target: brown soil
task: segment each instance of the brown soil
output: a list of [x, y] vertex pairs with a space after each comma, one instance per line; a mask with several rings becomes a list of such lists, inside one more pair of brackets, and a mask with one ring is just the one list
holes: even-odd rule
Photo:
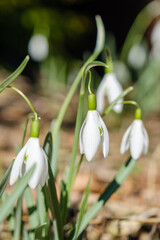
[[[83, 239], [96, 240], [102, 240], [123, 239], [121, 240], [134, 239], [146, 240], [151, 239], [159, 239], [160, 207], [160, 180], [159, 176], [160, 162], [160, 114], [155, 114], [144, 119], [144, 123], [150, 138], [149, 152], [146, 156], [142, 156], [137, 162], [136, 166], [132, 173], [121, 187], [111, 198], [102, 210], [90, 223], [85, 232]], [[122, 156], [119, 152], [120, 144], [123, 133], [133, 119], [130, 113], [121, 117], [112, 114], [104, 119], [109, 130], [110, 138], [110, 153], [106, 160], [103, 157], [101, 146], [92, 162], [88, 163], [84, 157], [84, 159], [78, 175], [75, 182], [72, 193], [71, 198], [72, 207], [78, 208], [84, 191], [88, 181], [89, 176], [92, 175], [91, 189], [91, 193], [89, 197], [89, 204], [94, 203], [105, 187], [113, 178], [119, 168], [127, 158], [129, 156], [129, 152]], [[1, 94], [0, 109], [0, 165], [0, 180], [16, 153], [15, 147], [19, 146], [21, 141], [25, 119], [30, 110], [26, 103], [15, 93], [9, 89]], [[28, 84], [26, 80], [21, 78], [13, 84], [24, 92], [31, 101], [41, 117], [41, 131], [40, 140], [42, 145], [46, 134], [49, 130], [51, 121], [56, 118], [60, 107], [65, 98], [66, 93], [66, 89], [59, 93], [55, 92], [52, 96], [47, 96], [39, 91], [33, 92], [32, 87]], [[78, 97], [76, 94], [67, 111], [61, 130], [60, 135], [61, 142], [60, 145], [57, 184], [58, 189], [64, 168], [70, 164], [71, 153], [74, 136], [74, 126], [77, 107]], [[0, 239], [3, 239], [9, 235], [5, 225], [1, 223]], [[13, 189], [7, 185], [7, 193]], [[77, 159], [80, 155], [78, 152]]]

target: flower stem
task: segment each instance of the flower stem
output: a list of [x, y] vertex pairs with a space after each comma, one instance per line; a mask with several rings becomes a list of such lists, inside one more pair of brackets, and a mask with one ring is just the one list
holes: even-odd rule
[[62, 123], [65, 113], [70, 102], [80, 82], [83, 75], [83, 73], [88, 63], [89, 63], [95, 60], [103, 49], [105, 41], [105, 31], [103, 23], [100, 17], [101, 16], [96, 16], [97, 32], [97, 36], [96, 45], [93, 53], [92, 54], [84, 64], [81, 68], [76, 77], [70, 89], [60, 110], [59, 114], [57, 118], [56, 125], [54, 129], [52, 134], [53, 138], [53, 142], [54, 142], [56, 138]]
[[29, 56], [26, 56], [25, 58], [18, 68], [10, 75], [0, 83], [0, 93], [5, 90], [5, 87], [6, 89], [8, 85], [9, 86], [12, 82], [16, 80], [16, 79], [22, 72], [26, 66], [29, 60]]
[[[129, 100], [121, 102], [121, 104], [130, 104], [136, 106], [138, 108], [140, 108], [139, 104], [135, 101]], [[119, 103], [118, 102], [118, 104], [119, 104]]]
[[92, 72], [88, 71], [89, 74], [88, 87], [89, 94], [92, 94], [91, 88], [90, 84], [91, 86], [91, 73]]
[[21, 150], [24, 145], [24, 142], [26, 134], [28, 123], [30, 119], [31, 118], [32, 118], [34, 114], [33, 113], [29, 113], [26, 119], [24, 128], [23, 133], [23, 135], [21, 143]]
[[131, 86], [127, 88], [112, 102], [108, 107], [107, 107], [101, 116], [103, 117], [107, 115], [113, 108], [117, 103], [118, 101], [124, 97], [133, 90], [133, 87]]
[[[86, 80], [87, 76], [88, 73], [91, 74], [90, 71], [90, 69], [97, 66], [101, 66], [107, 68], [109, 68], [107, 67], [109, 66], [104, 63], [100, 61], [91, 61], [93, 62], [89, 62], [86, 66], [84, 70], [81, 84], [80, 94], [83, 95], [84, 95], [85, 89]], [[90, 83], [90, 79], [89, 80], [89, 85]], [[89, 77], [89, 78], [92, 76], [90, 75]], [[90, 92], [89, 88], [88, 89]]]
[[37, 112], [35, 110], [33, 106], [29, 100], [25, 95], [25, 94], [20, 91], [20, 90], [15, 87], [11, 86], [7, 86], [7, 88], [10, 88], [15, 91], [24, 98], [24, 99], [28, 104], [32, 111], [35, 117], [35, 120], [39, 119], [38, 118]]
[[73, 180], [72, 182], [74, 169], [76, 157], [78, 147], [79, 133], [81, 125], [82, 119], [83, 102], [84, 95], [80, 95], [79, 100], [78, 110], [77, 115], [75, 131], [74, 141], [72, 151], [72, 155], [71, 162], [69, 170], [69, 174], [67, 186], [68, 196], [68, 200], [69, 198], [70, 192], [72, 188]]

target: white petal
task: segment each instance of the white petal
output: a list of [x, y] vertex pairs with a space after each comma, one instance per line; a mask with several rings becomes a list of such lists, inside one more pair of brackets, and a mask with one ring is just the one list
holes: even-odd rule
[[127, 129], [124, 134], [122, 138], [120, 149], [120, 153], [123, 154], [129, 149], [129, 144], [130, 144], [129, 140], [132, 127], [133, 127], [134, 121], [132, 123]]
[[39, 138], [30, 138], [31, 140], [28, 145], [26, 154], [28, 155], [26, 166], [26, 172], [32, 167], [34, 163], [36, 163], [36, 167], [33, 174], [30, 179], [28, 183], [31, 188], [34, 189], [40, 182], [40, 180], [44, 170], [44, 156], [40, 145]]
[[40, 185], [43, 187], [45, 183], [48, 172], [48, 162], [46, 154], [43, 149], [44, 148], [41, 148], [42, 154], [43, 152], [44, 162], [44, 169], [41, 176], [40, 181]]
[[102, 142], [103, 154], [105, 158], [108, 156], [109, 150], [109, 136], [107, 128], [104, 122], [100, 116], [98, 117], [100, 117], [100, 121], [103, 133], [102, 138]]
[[[112, 103], [123, 91], [123, 89], [121, 85], [117, 79], [116, 75], [114, 73], [110, 73], [108, 80], [107, 92], [108, 98], [109, 103]], [[113, 109], [116, 113], [118, 113], [122, 112], [123, 106], [123, 104], [118, 104], [114, 106]], [[124, 100], [122, 99], [117, 102], [120, 103]]]
[[18, 154], [16, 158], [15, 159], [14, 164], [13, 164], [10, 176], [10, 185], [13, 185], [17, 179], [20, 174], [22, 167], [26, 151], [28, 145], [28, 141]]
[[83, 130], [82, 138], [82, 142], [85, 155], [88, 161], [91, 161], [95, 154], [98, 148], [100, 141], [100, 131], [98, 127], [97, 121], [99, 121], [99, 117], [98, 116], [97, 111], [88, 111], [86, 122], [86, 123]]
[[80, 153], [83, 154], [84, 154], [84, 149], [82, 141], [82, 138], [84, 127], [86, 123], [87, 117], [86, 118], [83, 123], [81, 127], [79, 137], [80, 149]]
[[144, 148], [143, 153], [146, 154], [147, 154], [148, 151], [149, 139], [147, 132], [142, 122], [142, 129], [144, 137]]
[[142, 129], [142, 120], [134, 120], [134, 124], [132, 129], [130, 137], [131, 137], [130, 142], [130, 149], [132, 158], [136, 160], [140, 157], [143, 151], [144, 144], [143, 140], [144, 140]]
[[105, 90], [107, 86], [107, 80], [109, 76], [109, 74], [105, 74], [103, 78], [102, 79], [101, 83], [100, 83], [98, 88], [97, 91], [96, 95], [97, 103], [97, 110], [99, 113], [103, 113], [105, 106], [105, 98], [106, 92]]

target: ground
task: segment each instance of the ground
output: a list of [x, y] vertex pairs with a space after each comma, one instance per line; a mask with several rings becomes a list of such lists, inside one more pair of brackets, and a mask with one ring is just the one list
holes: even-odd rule
[[[160, 193], [159, 189], [160, 185], [159, 175], [160, 163], [159, 159], [160, 153], [160, 145], [159, 138], [160, 134], [159, 125], [160, 114], [149, 115], [144, 117], [144, 123], [149, 135], [150, 141], [148, 154], [139, 159], [134, 170], [121, 187], [111, 198], [106, 204], [99, 214], [91, 221], [84, 234], [83, 239], [96, 240], [102, 240], [123, 239], [121, 240], [134, 239], [146, 240], [153, 239], [159, 239], [160, 207]], [[91, 163], [84, 158], [81, 168], [74, 185], [71, 197], [71, 204], [73, 212], [77, 210], [90, 175], [92, 177], [91, 186], [91, 192], [89, 198], [89, 205], [97, 200], [99, 195], [114, 177], [117, 171], [129, 156], [129, 152], [121, 156], [119, 151], [121, 139], [125, 130], [133, 120], [132, 113], [122, 115], [124, 116], [118, 116], [112, 114], [104, 119], [109, 131], [110, 139], [110, 152], [108, 157], [104, 159], [101, 146]], [[25, 116], [31, 111], [26, 103], [15, 93], [10, 88], [0, 95], [0, 152], [0, 180], [16, 153], [16, 147], [20, 145], [25, 121]], [[43, 144], [44, 138], [46, 134], [49, 130], [51, 121], [56, 118], [60, 107], [68, 90], [67, 87], [58, 93], [56, 90], [52, 96], [45, 94], [39, 89], [35, 92], [32, 88], [27, 79], [20, 77], [14, 84], [26, 94], [38, 112], [41, 118], [40, 124], [41, 128], [40, 137], [41, 144]], [[59, 189], [61, 179], [63, 175], [63, 171], [66, 166], [70, 164], [71, 153], [74, 136], [74, 127], [78, 98], [76, 93], [74, 99], [71, 103], [67, 111], [60, 133], [60, 145], [57, 184], [57, 189]], [[5, 224], [1, 224], [0, 239], [4, 239], [9, 235], [8, 230]], [[13, 189], [9, 186], [7, 186], [7, 193]], [[78, 151], [77, 161], [80, 155]], [[28, 131], [27, 137], [30, 135]]]

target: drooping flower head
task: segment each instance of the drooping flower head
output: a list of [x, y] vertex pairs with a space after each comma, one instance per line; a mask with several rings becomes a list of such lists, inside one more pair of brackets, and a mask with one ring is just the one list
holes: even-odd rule
[[[97, 99], [97, 110], [101, 113], [103, 113], [105, 106], [105, 96], [109, 97], [108, 98], [108, 102], [111, 103], [123, 92], [123, 89], [116, 76], [115, 73], [111, 72], [109, 72], [104, 75], [102, 80], [97, 90], [97, 95], [96, 93]], [[121, 113], [123, 108], [123, 104], [120, 104], [123, 100], [122, 98], [121, 100], [119, 100], [118, 104], [113, 107], [113, 110], [117, 113]]]
[[135, 113], [135, 119], [132, 123], [127, 129], [124, 135], [123, 136], [120, 149], [121, 154], [123, 154], [130, 148], [131, 157], [136, 160], [140, 157], [142, 153], [145, 154], [148, 152], [149, 139], [148, 136], [147, 132], [144, 126], [143, 122], [141, 118], [141, 110], [138, 108]]
[[79, 139], [80, 143], [80, 153], [85, 155], [88, 161], [91, 161], [95, 154], [101, 141], [102, 141], [103, 154], [105, 158], [106, 158], [109, 152], [109, 136], [108, 131], [102, 119], [99, 114], [96, 110], [96, 98], [94, 94], [90, 94], [88, 97], [88, 111], [87, 116], [81, 127]]
[[31, 37], [28, 44], [28, 50], [29, 54], [33, 60], [40, 62], [41, 61], [45, 60], [47, 58], [49, 51], [49, 45], [48, 40], [46, 36], [40, 33], [38, 34], [36, 34]]
[[47, 157], [45, 153], [40, 145], [39, 136], [39, 121], [37, 120], [33, 120], [31, 126], [31, 136], [27, 142], [21, 150], [16, 157], [11, 171], [10, 180], [10, 185], [13, 185], [16, 181], [18, 177], [22, 178], [27, 171], [36, 163], [36, 167], [28, 183], [29, 185], [32, 189], [36, 188], [39, 183], [42, 186], [44, 186], [46, 179], [48, 171], [48, 166]]

